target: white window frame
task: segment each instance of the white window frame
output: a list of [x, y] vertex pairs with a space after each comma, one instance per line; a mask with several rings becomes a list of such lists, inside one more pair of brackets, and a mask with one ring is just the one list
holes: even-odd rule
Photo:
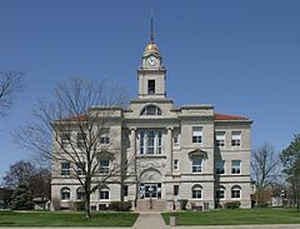
[[[177, 196], [179, 196], [180, 186], [178, 184], [174, 184], [176, 185], [173, 185], [173, 196], [179, 197]], [[176, 194], [175, 191], [177, 191], [177, 192]], [[175, 187], [176, 187], [176, 188], [175, 189]], [[177, 190], [176, 189], [177, 187]]]
[[[216, 160], [216, 164], [215, 173], [218, 175], [224, 175], [226, 170], [225, 167], [225, 160]], [[218, 165], [221, 164], [218, 162], [222, 162], [223, 166], [223, 167], [224, 172], [223, 173], [219, 173], [217, 172], [219, 168], [218, 169]]]
[[[76, 190], [76, 200], [84, 200], [85, 199], [84, 196], [85, 195], [84, 188], [82, 187], [78, 187]], [[77, 198], [79, 197], [79, 194], [81, 198]]]
[[179, 171], [179, 163], [180, 165], [179, 159], [174, 159], [173, 162], [173, 167], [174, 171]]
[[[226, 191], [225, 187], [221, 186], [219, 186], [216, 191], [216, 199], [219, 200], [226, 200]], [[218, 198], [218, 197], [217, 193], [220, 191], [224, 192], [223, 193], [223, 198]]]
[[224, 131], [216, 131], [215, 136], [216, 136], [215, 141], [215, 145], [219, 147], [223, 147], [225, 146], [226, 132]]
[[[203, 188], [201, 186], [195, 185], [192, 187], [192, 199], [195, 200], [202, 200], [203, 198]], [[195, 198], [194, 196], [194, 192], [199, 192], [200, 190], [200, 195], [201, 195], [200, 199], [197, 194]]]
[[101, 144], [105, 145], [110, 144], [110, 140], [109, 136], [100, 136], [100, 144]]
[[[60, 190], [61, 199], [60, 197], [61, 201], [70, 201], [71, 199], [71, 189], [68, 187], [62, 187]], [[70, 196], [66, 199], [63, 198], [64, 194], [63, 196], [63, 193], [68, 193], [69, 195]], [[67, 192], [63, 192], [63, 190], [67, 190]]]
[[[76, 164], [75, 162], [76, 169], [75, 167], [76, 171], [76, 174], [80, 176], [81, 175], [83, 175], [85, 171], [86, 163], [84, 162], [77, 162]], [[84, 165], [81, 167], [84, 167], [84, 171], [80, 166], [80, 164]]]
[[[239, 186], [233, 186], [231, 189], [231, 199], [234, 200], [240, 200], [242, 196], [242, 188]], [[233, 197], [233, 191], [236, 191], [239, 190], [239, 197]]]
[[199, 126], [193, 126], [192, 129], [192, 143], [195, 144], [203, 144], [203, 127]]
[[[110, 196], [111, 194], [109, 189], [107, 188], [103, 188], [105, 189], [99, 190], [99, 200], [102, 201], [109, 201], [110, 200]], [[101, 193], [105, 193], [103, 192], [107, 193], [106, 192], [108, 193], [108, 198], [101, 198]]]
[[[159, 106], [152, 104], [151, 104], [144, 106], [144, 108], [142, 110], [140, 115], [143, 116], [158, 116], [162, 115], [162, 112], [160, 108], [161, 107], [157, 107]], [[150, 111], [151, 108], [155, 108], [154, 109], [153, 111], [155, 112]]]
[[[198, 158], [193, 158], [192, 161], [192, 173], [202, 173], [203, 171], [203, 160]], [[201, 161], [200, 165], [195, 164], [193, 163], [197, 160], [200, 160]], [[198, 171], [199, 169], [200, 167], [200, 171]], [[195, 172], [194, 170], [195, 167]]]
[[[139, 134], [140, 142], [140, 154], [143, 155], [160, 155], [162, 154], [163, 138], [162, 129], [141, 129]], [[149, 144], [150, 136], [152, 141], [153, 139], [153, 144]]]
[[[240, 175], [242, 172], [242, 161], [240, 160], [232, 160], [231, 163], [231, 174], [234, 175]], [[235, 161], [239, 161], [240, 163], [239, 164], [239, 168], [235, 166], [233, 166], [233, 162]], [[233, 169], [239, 169], [239, 173], [235, 172], [233, 172]]]
[[60, 134], [60, 141], [62, 146], [65, 146], [70, 144], [71, 142], [71, 132], [67, 131]]
[[[66, 161], [60, 163], [61, 173], [62, 176], [70, 176], [71, 174], [71, 163]], [[63, 164], [68, 164], [68, 168], [62, 168], [64, 167]]]
[[[99, 173], [102, 174], [109, 174], [110, 170], [110, 160], [106, 159], [101, 159], [99, 162]], [[105, 165], [101, 164], [105, 162], [109, 162], [108, 163], [108, 165], [105, 164]]]
[[242, 143], [241, 141], [241, 137], [242, 133], [241, 131], [232, 131], [231, 134], [231, 146], [234, 147], [240, 147]]

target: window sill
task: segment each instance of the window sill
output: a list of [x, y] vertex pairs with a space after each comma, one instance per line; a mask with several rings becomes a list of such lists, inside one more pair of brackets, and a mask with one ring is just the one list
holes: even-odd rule
[[136, 156], [138, 158], [165, 158], [166, 160], [167, 156], [165, 155], [160, 154], [156, 154], [142, 155], [141, 154]]

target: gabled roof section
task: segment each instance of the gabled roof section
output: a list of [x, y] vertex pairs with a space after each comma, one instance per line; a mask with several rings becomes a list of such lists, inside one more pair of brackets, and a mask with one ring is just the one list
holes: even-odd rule
[[239, 120], [243, 121], [247, 120], [245, 121], [250, 121], [250, 119], [246, 117], [235, 115], [229, 115], [225, 114], [215, 113], [215, 120], [218, 121], [226, 121]]

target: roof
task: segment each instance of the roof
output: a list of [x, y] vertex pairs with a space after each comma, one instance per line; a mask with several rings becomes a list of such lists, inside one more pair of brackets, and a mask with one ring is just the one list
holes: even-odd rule
[[229, 115], [217, 113], [215, 113], [215, 120], [227, 121], [236, 120], [248, 120], [250, 119], [242, 116], [233, 115]]
[[[215, 113], [215, 120], [218, 121], [224, 121], [241, 120], [248, 120], [249, 122], [249, 118], [241, 116], [235, 115], [230, 115], [218, 113]], [[74, 117], [63, 119], [63, 121], [82, 121], [86, 120], [84, 115], [80, 116]]]
[[62, 119], [62, 121], [82, 121], [86, 120], [86, 116], [82, 115], [81, 116], [66, 118], [67, 119]]

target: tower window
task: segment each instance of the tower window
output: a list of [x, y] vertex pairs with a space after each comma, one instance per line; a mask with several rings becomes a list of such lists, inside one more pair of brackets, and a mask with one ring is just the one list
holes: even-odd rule
[[155, 94], [155, 80], [148, 80], [148, 94]]

